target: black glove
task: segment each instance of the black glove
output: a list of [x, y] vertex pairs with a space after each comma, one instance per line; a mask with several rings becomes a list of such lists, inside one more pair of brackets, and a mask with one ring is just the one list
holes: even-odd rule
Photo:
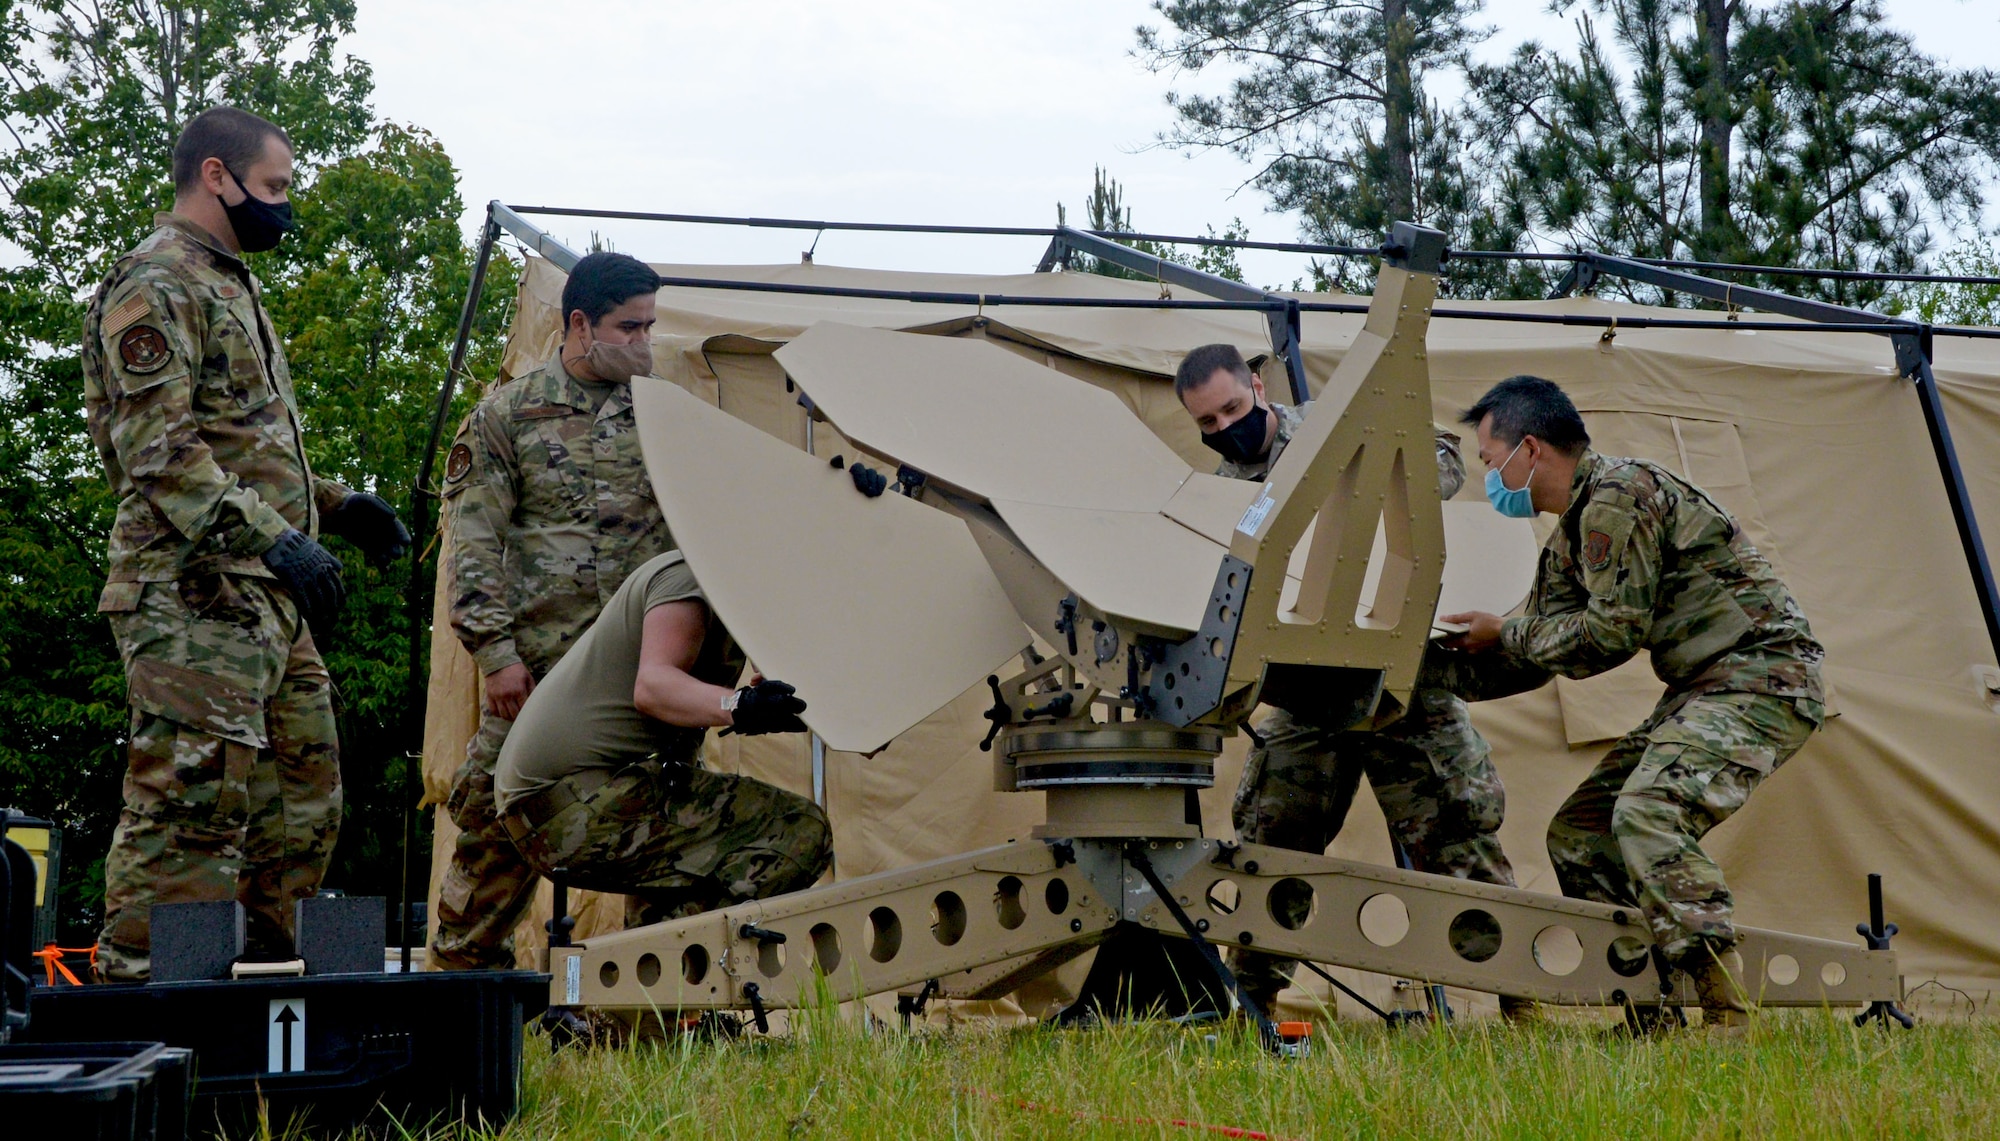
[[320, 520], [323, 533], [342, 537], [357, 546], [371, 562], [379, 566], [392, 562], [409, 551], [412, 536], [391, 505], [377, 495], [363, 492], [350, 494], [338, 507], [324, 514]]
[[317, 542], [296, 529], [288, 529], [261, 558], [292, 596], [322, 649], [344, 603], [343, 567], [340, 561]]
[[871, 498], [881, 496], [888, 485], [888, 479], [880, 471], [856, 461], [849, 469], [854, 485], [863, 495]]
[[809, 729], [798, 716], [807, 706], [803, 700], [795, 697], [795, 687], [781, 681], [763, 680], [738, 690], [732, 714], [734, 732], [743, 735], [758, 735], [777, 732], [805, 732]]

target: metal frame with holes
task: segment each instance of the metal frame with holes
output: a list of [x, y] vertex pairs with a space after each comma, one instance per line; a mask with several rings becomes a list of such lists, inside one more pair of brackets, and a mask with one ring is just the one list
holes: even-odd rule
[[[842, 1002], [937, 981], [942, 995], [994, 999], [1104, 941], [1121, 922], [1180, 938], [1182, 931], [1136, 863], [1142, 854], [1208, 942], [1564, 1005], [1693, 1004], [1693, 984], [1677, 973], [1666, 996], [1651, 958], [1652, 939], [1636, 913], [1610, 906], [1254, 845], [1184, 838], [1027, 840], [640, 929], [596, 936], [580, 946], [551, 948], [555, 1003], [624, 1012], [751, 1008], [747, 984], [770, 1009], [811, 1004], [824, 988]], [[1900, 980], [1892, 950], [1741, 927], [1746, 993], [1765, 1006], [1858, 1006], [1900, 998]], [[1310, 896], [1305, 923], [1290, 928], [1274, 900]]]

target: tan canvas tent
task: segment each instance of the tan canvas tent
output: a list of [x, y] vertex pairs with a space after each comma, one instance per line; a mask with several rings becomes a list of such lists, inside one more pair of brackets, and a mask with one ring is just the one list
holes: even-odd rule
[[[1716, 313], [1713, 329], [1637, 330], [1441, 318], [1432, 322], [1429, 345], [1437, 418], [1447, 424], [1493, 381], [1527, 371], [1560, 382], [1583, 411], [1599, 450], [1654, 459], [1700, 483], [1731, 509], [1793, 587], [1825, 645], [1838, 717], [1707, 842], [1728, 870], [1745, 923], [1846, 940], [1866, 913], [1865, 873], [1884, 873], [1901, 962], [1918, 1006], [1981, 1006], [2000, 979], [2000, 723], [1990, 682], [1996, 666], [1916, 395], [1896, 373], [1888, 339], [1865, 334], [1737, 329]], [[771, 353], [818, 321], [986, 339], [1112, 393], [1191, 465], [1213, 465], [1171, 391], [1171, 371], [1194, 345], [1230, 340], [1252, 357], [1270, 352], [1263, 316], [1245, 312], [956, 305], [714, 289], [663, 288], [655, 340], [656, 373], [784, 442], [825, 457], [856, 452], [825, 424], [810, 425]], [[836, 877], [849, 878], [1020, 836], [1041, 816], [1037, 795], [992, 793], [989, 756], [978, 751], [984, 693], [966, 693], [872, 759], [830, 753], [823, 796], [835, 827]], [[1608, 675], [1474, 707], [1510, 793], [1503, 840], [1525, 887], [1556, 892], [1542, 837], [1552, 811], [1615, 737], [1641, 720], [1660, 689], [1642, 660]], [[1010, 296], [1159, 298], [1162, 285], [1069, 273], [986, 276], [899, 273], [806, 266], [657, 266], [669, 276]], [[1939, 339], [1937, 374], [1976, 510], [2000, 528], [2000, 354], [1989, 342]], [[442, 802], [476, 718], [476, 677], [439, 611], [435, 625], [424, 778], [432, 802]], [[502, 373], [515, 376], [547, 359], [557, 345], [561, 270], [530, 257]], [[813, 765], [805, 739], [710, 739], [709, 763], [811, 793]], [[1359, 328], [1360, 316], [1307, 313], [1302, 333], [1307, 371], [1317, 387]], [[1333, 853], [1386, 864], [1390, 851], [1379, 815], [1364, 797]], [[1228, 805], [1246, 745], [1234, 738], [1202, 805], [1209, 834], [1228, 835]], [[1642, 317], [1668, 312], [1582, 299], [1459, 307]], [[592, 904], [581, 917], [580, 934], [616, 922], [618, 908]], [[449, 849], [451, 826], [440, 809], [433, 879]], [[1472, 477], [1460, 498], [1478, 502], [1481, 473], [1468, 453]], [[1025, 1004], [1048, 1001], [1062, 989], [1054, 983]]]

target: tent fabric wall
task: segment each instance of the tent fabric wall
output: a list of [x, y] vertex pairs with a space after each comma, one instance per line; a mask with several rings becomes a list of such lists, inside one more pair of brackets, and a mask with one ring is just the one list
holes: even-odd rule
[[[1437, 419], [1448, 424], [1493, 381], [1527, 371], [1558, 381], [1583, 410], [1601, 452], [1648, 457], [1693, 477], [1740, 517], [1751, 538], [1773, 553], [1824, 643], [1840, 714], [1709, 842], [1729, 872], [1743, 922], [1845, 940], [1865, 913], [1865, 873], [1884, 872], [1903, 966], [1913, 988], [1929, 980], [1982, 996], [2000, 982], [2000, 724], [1973, 672], [1995, 664], [1915, 393], [1895, 372], [1888, 340], [1868, 335], [1734, 330], [1718, 313], [1714, 329], [1602, 331], [1585, 327], [1439, 318], [1428, 339]], [[1212, 463], [1171, 392], [1170, 372], [1193, 345], [1226, 339], [1252, 357], [1269, 351], [1261, 313], [959, 306], [672, 287], [661, 290], [655, 372], [797, 447], [806, 445], [806, 420], [770, 352], [819, 319], [987, 339], [1113, 393], [1191, 464]], [[991, 792], [990, 757], [977, 751], [984, 696], [969, 692], [872, 759], [830, 753], [826, 797], [835, 828], [836, 876], [844, 879], [1019, 836], [1040, 817], [1039, 795]], [[1474, 708], [1510, 792], [1502, 839], [1525, 887], [1556, 892], [1542, 837], [1554, 809], [1618, 734], [1641, 718], [1660, 687], [1642, 663]], [[1077, 274], [938, 275], [801, 266], [660, 266], [663, 275], [1001, 294], [1159, 298], [1160, 285]], [[1939, 380], [1976, 505], [2000, 529], [2000, 351], [1989, 342], [1940, 341]], [[461, 653], [442, 622], [436, 627], [425, 786], [437, 800], [461, 758], [472, 692]], [[557, 342], [561, 271], [531, 257], [502, 373], [513, 376], [546, 360]], [[810, 760], [803, 740], [711, 738], [710, 763], [808, 792]], [[1307, 313], [1304, 356], [1316, 390], [1360, 328], [1357, 315]], [[1386, 863], [1390, 853], [1378, 811], [1362, 797], [1333, 854]], [[1229, 835], [1227, 807], [1247, 743], [1232, 738], [1202, 813], [1209, 834]], [[1476, 309], [1555, 314], [1661, 315], [1644, 308], [1579, 297], [1555, 302], [1477, 303]], [[824, 423], [812, 427], [815, 454], [858, 454]], [[1478, 499], [1481, 471], [1469, 445], [1466, 498]]]

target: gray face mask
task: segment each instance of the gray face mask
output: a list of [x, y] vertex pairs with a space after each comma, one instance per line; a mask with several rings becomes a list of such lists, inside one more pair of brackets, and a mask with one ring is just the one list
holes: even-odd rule
[[615, 345], [595, 340], [580, 360], [599, 377], [608, 382], [622, 382], [636, 376], [650, 375], [653, 368], [652, 350], [649, 341], [644, 339], [631, 344]]

